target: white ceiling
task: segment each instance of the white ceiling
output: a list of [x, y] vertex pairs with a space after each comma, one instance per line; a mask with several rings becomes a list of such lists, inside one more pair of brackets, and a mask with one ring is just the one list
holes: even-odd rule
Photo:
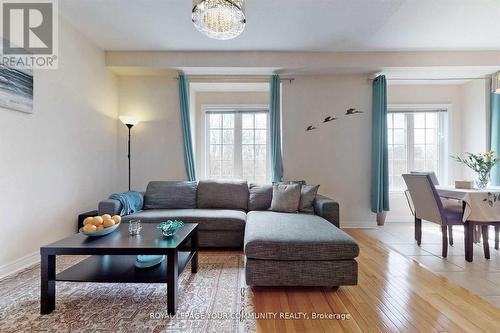
[[406, 50], [500, 50], [500, 1], [496, 0], [246, 0], [247, 27], [239, 38], [227, 41], [212, 40], [197, 32], [191, 22], [191, 0], [64, 0], [59, 2], [61, 14], [76, 27], [105, 50], [225, 50], [344, 51]]

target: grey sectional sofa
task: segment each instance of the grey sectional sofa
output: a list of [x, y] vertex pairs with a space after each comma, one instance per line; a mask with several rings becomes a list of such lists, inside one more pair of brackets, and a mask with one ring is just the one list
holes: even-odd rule
[[[210, 181], [190, 182], [161, 182], [150, 182], [144, 195], [144, 205], [142, 210], [123, 217], [123, 222], [138, 218], [144, 223], [158, 223], [171, 218], [199, 224], [199, 247], [243, 247], [246, 257], [245, 267], [247, 284], [251, 286], [336, 286], [357, 284], [357, 263], [355, 259], [359, 253], [359, 248], [356, 242], [339, 228], [339, 203], [318, 194], [314, 202], [314, 213], [285, 213], [270, 211], [272, 196], [272, 185], [249, 185], [245, 182], [228, 182]], [[120, 202], [108, 199], [99, 202], [99, 214], [119, 214], [121, 207]]]

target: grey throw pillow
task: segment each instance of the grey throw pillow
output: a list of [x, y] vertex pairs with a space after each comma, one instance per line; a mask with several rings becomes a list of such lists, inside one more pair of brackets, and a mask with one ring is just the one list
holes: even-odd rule
[[300, 198], [300, 194], [301, 185], [297, 184], [292, 184], [288, 185], [282, 184], [273, 184], [273, 196], [271, 204], [271, 210], [273, 211], [290, 213], [297, 212], [299, 206]]
[[249, 196], [248, 209], [249, 211], [258, 210], [269, 210], [273, 196], [273, 186], [269, 184], [259, 184], [249, 183]]
[[147, 187], [144, 198], [144, 209], [181, 209], [196, 208], [197, 186], [197, 182], [185, 181], [150, 181]]
[[301, 193], [299, 207], [299, 211], [302, 212], [310, 213], [314, 213], [314, 201], [318, 191], [320, 185], [302, 185], [301, 188]]

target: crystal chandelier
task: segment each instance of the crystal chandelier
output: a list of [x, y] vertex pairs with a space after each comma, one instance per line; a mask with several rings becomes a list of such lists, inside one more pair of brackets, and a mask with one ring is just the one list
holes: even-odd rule
[[241, 34], [245, 28], [246, 20], [244, 12], [244, 0], [193, 0], [192, 21], [197, 30], [211, 38], [222, 40], [226, 40], [234, 38]]

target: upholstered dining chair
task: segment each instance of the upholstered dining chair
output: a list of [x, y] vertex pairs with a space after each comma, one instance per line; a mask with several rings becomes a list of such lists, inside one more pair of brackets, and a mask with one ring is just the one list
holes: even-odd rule
[[444, 206], [436, 191], [435, 186], [429, 174], [417, 173], [412, 174], [404, 174], [402, 175], [407, 186], [409, 196], [415, 219], [415, 239], [420, 247], [422, 236], [422, 220], [429, 221], [441, 225], [442, 235], [442, 256], [447, 258], [448, 248], [448, 226], [457, 225], [464, 225], [463, 219], [463, 211], [462, 206], [458, 205]]
[[[440, 198], [442, 203], [445, 208], [450, 208], [455, 210], [459, 210], [463, 207], [463, 203], [457, 200], [451, 199]], [[435, 186], [439, 185], [439, 181], [434, 171], [410, 171], [411, 174], [424, 175], [429, 175], [430, 178], [433, 185]], [[454, 242], [453, 237], [453, 228], [452, 224], [447, 226], [448, 232], [448, 237], [449, 245], [453, 245]], [[407, 189], [404, 193], [406, 197], [409, 207], [414, 216], [414, 208], [408, 191]]]
[[416, 174], [429, 175], [430, 178], [434, 186], [435, 186], [439, 185], [439, 181], [437, 177], [435, 172], [433, 171], [410, 171], [410, 174]]
[[[482, 235], [484, 240], [483, 241], [483, 246], [485, 253], [485, 257], [489, 259], [488, 231], [488, 226], [482, 227], [478, 225], [473, 229], [473, 239], [474, 243], [479, 243]], [[441, 198], [441, 203], [442, 201], [444, 207], [453, 209], [458, 210], [463, 206], [463, 202], [459, 200], [451, 199]], [[411, 171], [410, 174], [428, 174], [432, 182], [435, 186], [439, 185], [439, 181], [434, 171]], [[495, 224], [494, 229], [494, 246], [495, 250], [499, 250], [500, 238], [500, 226]], [[449, 244], [453, 246], [453, 232], [452, 225], [448, 225], [448, 236]], [[414, 214], [414, 209], [408, 191], [405, 191], [405, 195], [411, 210]]]

